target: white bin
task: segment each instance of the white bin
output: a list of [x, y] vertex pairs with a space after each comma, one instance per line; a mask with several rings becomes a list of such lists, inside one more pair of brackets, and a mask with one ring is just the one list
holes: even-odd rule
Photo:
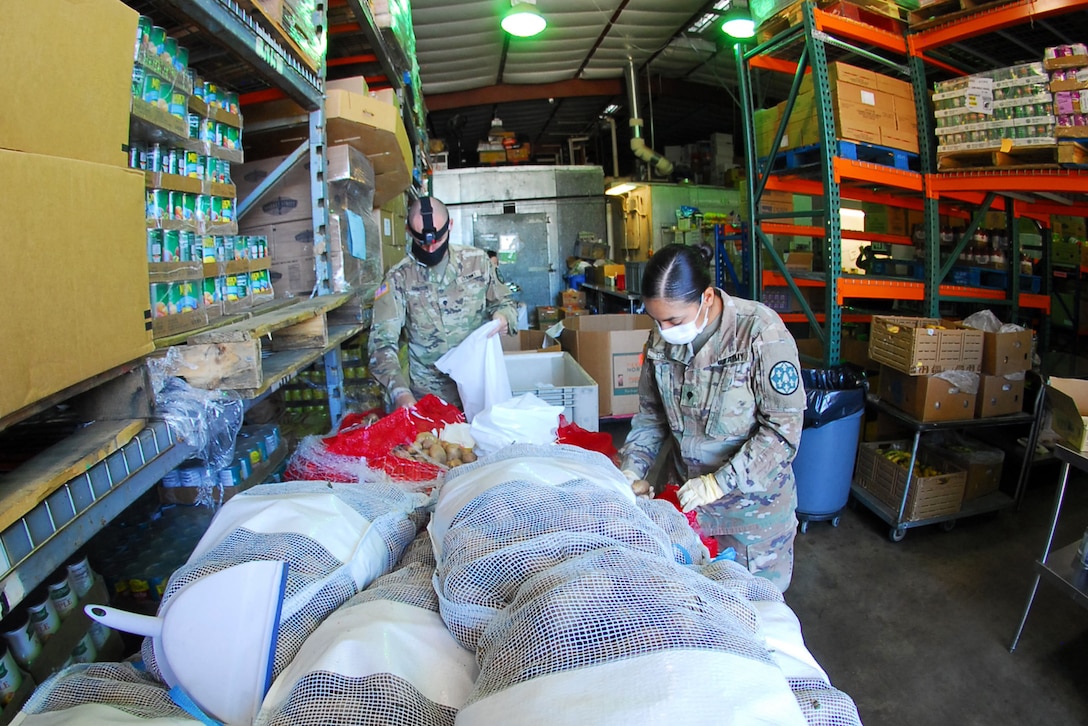
[[566, 419], [589, 431], [599, 431], [598, 385], [570, 354], [563, 352], [509, 354], [504, 356], [512, 392], [515, 396], [531, 392], [549, 404], [563, 407]]

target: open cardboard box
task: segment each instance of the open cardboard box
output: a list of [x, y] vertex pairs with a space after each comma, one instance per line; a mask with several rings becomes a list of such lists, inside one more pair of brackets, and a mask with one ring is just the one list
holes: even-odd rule
[[558, 352], [562, 350], [559, 342], [540, 330], [519, 330], [517, 336], [504, 335], [500, 336], [503, 352], [507, 354], [553, 352]]
[[1052, 414], [1051, 428], [1072, 450], [1083, 451], [1088, 450], [1088, 380], [1051, 377], [1046, 388], [1046, 400]]

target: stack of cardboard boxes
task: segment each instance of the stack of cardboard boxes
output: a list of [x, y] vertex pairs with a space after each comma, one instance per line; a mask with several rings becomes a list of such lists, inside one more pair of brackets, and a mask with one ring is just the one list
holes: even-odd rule
[[[917, 119], [911, 83], [839, 62], [828, 63], [828, 79], [830, 84], [832, 108], [836, 124], [835, 135], [839, 139], [919, 153]], [[818, 119], [811, 74], [803, 79], [778, 150], [795, 149], [818, 144], [820, 140]], [[772, 108], [756, 111], [754, 119], [757, 155], [767, 156], [786, 107], [785, 101]]]
[[89, 0], [80, 3], [38, 4], [28, 13], [26, 3], [0, 3], [0, 64], [15, 71], [0, 76], [0, 94], [6, 105], [0, 116], [0, 226], [7, 242], [1, 303], [0, 336], [6, 348], [0, 364], [0, 418], [91, 377], [145, 355], [152, 350], [144, 219], [144, 173], [127, 168], [131, 82], [138, 14], [117, 0]]

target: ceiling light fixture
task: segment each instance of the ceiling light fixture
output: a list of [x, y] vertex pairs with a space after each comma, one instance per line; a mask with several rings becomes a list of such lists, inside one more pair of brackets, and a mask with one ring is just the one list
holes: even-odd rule
[[547, 22], [536, 7], [536, 0], [511, 0], [511, 8], [504, 15], [501, 21], [501, 27], [509, 34], [520, 37], [529, 37], [537, 35], [545, 29]]
[[722, 30], [730, 37], [741, 40], [752, 38], [755, 34], [755, 24], [750, 11], [747, 6], [741, 6], [735, 3], [723, 16]]
[[604, 194], [611, 196], [617, 196], [625, 194], [638, 188], [638, 185], [630, 182], [620, 182], [613, 185], [606, 190]]

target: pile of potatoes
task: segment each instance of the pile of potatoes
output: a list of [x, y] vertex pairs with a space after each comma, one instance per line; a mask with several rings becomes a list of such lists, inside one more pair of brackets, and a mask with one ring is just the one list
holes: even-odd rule
[[432, 432], [421, 432], [414, 442], [406, 447], [399, 447], [393, 451], [397, 456], [451, 468], [476, 461], [476, 456], [473, 450], [455, 443], [441, 441]]

